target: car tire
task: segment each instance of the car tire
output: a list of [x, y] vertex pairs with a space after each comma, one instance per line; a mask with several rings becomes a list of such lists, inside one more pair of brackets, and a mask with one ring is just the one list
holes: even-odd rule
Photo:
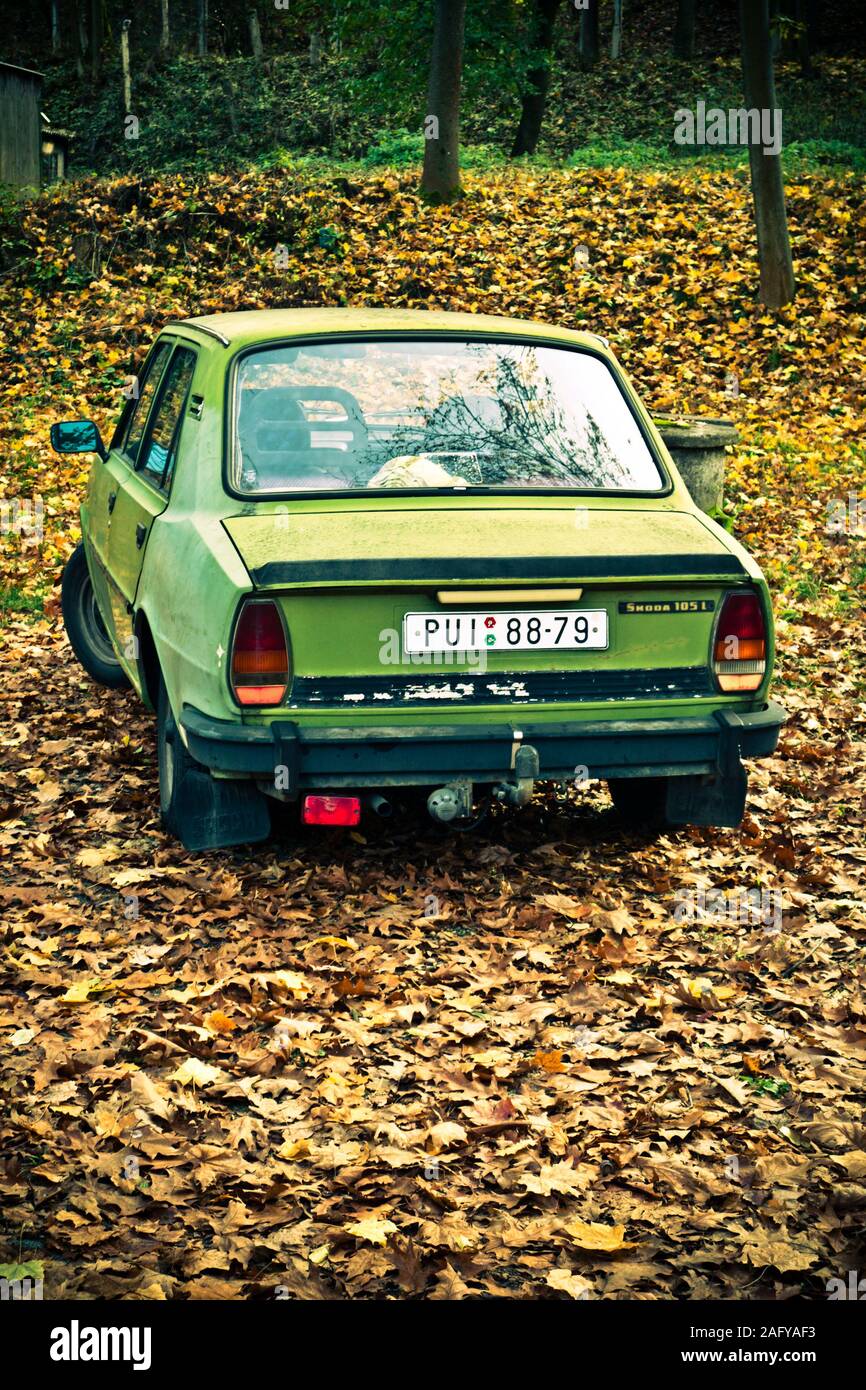
[[181, 842], [186, 849], [193, 852], [260, 842], [268, 838], [271, 831], [270, 813], [266, 797], [250, 782], [217, 779], [191, 756], [180, 735], [168, 697], [164, 681], [160, 678], [157, 705], [157, 734], [161, 820], [166, 831]]
[[668, 779], [664, 777], [609, 778], [608, 786], [617, 814], [621, 821], [630, 828], [658, 831], [676, 828], [676, 823], [669, 820], [665, 811]]
[[99, 610], [88, 567], [83, 543], [79, 544], [68, 559], [63, 572], [61, 590], [61, 606], [64, 625], [69, 642], [77, 659], [86, 672], [99, 684], [110, 689], [128, 688], [130, 682], [115, 654], [105, 623]]
[[184, 777], [192, 770], [204, 771], [190, 755], [179, 734], [164, 682], [160, 676], [157, 704], [157, 741], [161, 821], [166, 830], [179, 839], [184, 839], [179, 806], [180, 791]]

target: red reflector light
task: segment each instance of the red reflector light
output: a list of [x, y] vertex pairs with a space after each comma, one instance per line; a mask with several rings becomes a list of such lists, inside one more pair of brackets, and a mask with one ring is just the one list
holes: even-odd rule
[[724, 601], [716, 630], [713, 653], [715, 674], [720, 688], [727, 692], [750, 692], [759, 689], [766, 671], [766, 633], [763, 611], [759, 597], [755, 592], [729, 593]]
[[302, 819], [305, 824], [322, 825], [355, 826], [360, 822], [361, 808], [360, 798], [352, 796], [307, 795], [304, 799], [302, 811]]
[[288, 649], [284, 627], [276, 604], [271, 600], [246, 600], [237, 622], [232, 646], [231, 667], [231, 686], [238, 703], [244, 706], [268, 706], [281, 703], [288, 689], [289, 669]]

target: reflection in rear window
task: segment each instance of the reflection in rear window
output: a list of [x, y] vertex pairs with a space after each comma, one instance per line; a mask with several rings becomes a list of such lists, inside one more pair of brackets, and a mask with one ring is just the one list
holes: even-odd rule
[[242, 359], [237, 369], [233, 461], [235, 488], [248, 493], [281, 494], [292, 492], [431, 488], [661, 490], [662, 478], [612, 372], [603, 361], [587, 353], [543, 345], [416, 339], [284, 346], [253, 351]]

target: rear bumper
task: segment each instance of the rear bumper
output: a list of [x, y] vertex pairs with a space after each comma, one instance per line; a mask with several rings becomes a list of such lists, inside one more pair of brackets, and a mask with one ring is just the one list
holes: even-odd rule
[[534, 723], [517, 715], [507, 724], [397, 725], [315, 728], [278, 718], [268, 725], [252, 726], [211, 718], [187, 706], [180, 717], [191, 755], [212, 772], [273, 780], [277, 768], [283, 769], [280, 785], [290, 798], [312, 788], [358, 788], [441, 784], [460, 778], [487, 784], [508, 776], [521, 742], [538, 750], [541, 781], [573, 778], [579, 766], [592, 778], [705, 775], [722, 775], [742, 758], [763, 757], [774, 751], [786, 712], [773, 701], [758, 710], [741, 714], [727, 710], [687, 717], [644, 719], [607, 719], [588, 722]]

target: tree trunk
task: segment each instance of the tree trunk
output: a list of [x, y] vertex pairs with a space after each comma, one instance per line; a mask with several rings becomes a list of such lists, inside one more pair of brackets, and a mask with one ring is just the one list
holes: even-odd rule
[[208, 0], [197, 0], [197, 54], [201, 57], [206, 57], [208, 48]]
[[614, 11], [611, 38], [610, 56], [613, 61], [620, 59], [622, 48], [623, 10], [623, 0], [614, 0]]
[[123, 89], [124, 112], [129, 114], [132, 110], [132, 93], [129, 42], [129, 32], [130, 23], [129, 19], [123, 19], [121, 26], [121, 54]]
[[59, 18], [59, 0], [51, 0], [51, 46], [52, 54], [56, 56], [61, 52], [61, 44]]
[[263, 49], [260, 26], [258, 15], [255, 9], [251, 8], [248, 15], [251, 47], [252, 54], [257, 64], [261, 64], [263, 59]]
[[812, 61], [812, 48], [810, 39], [811, 21], [811, 6], [808, 0], [795, 0], [795, 15], [798, 26], [796, 46], [802, 77], [809, 78], [815, 76], [815, 71]]
[[72, 45], [75, 56], [76, 69], [78, 78], [83, 81], [85, 74], [84, 60], [87, 53], [87, 28], [85, 19], [84, 0], [74, 0]]
[[526, 72], [526, 89], [522, 97], [522, 108], [520, 120], [511, 152], [512, 157], [534, 153], [539, 138], [550, 81], [550, 61], [555, 22], [560, 0], [536, 0], [531, 46], [533, 54], [539, 53], [538, 64]]
[[769, 0], [769, 15], [771, 59], [775, 61], [779, 57], [781, 46], [780, 17], [781, 7], [781, 0]]
[[237, 139], [239, 132], [239, 127], [237, 113], [236, 95], [234, 87], [228, 73], [223, 73], [220, 80], [225, 102], [232, 138]]
[[673, 40], [673, 50], [676, 57], [685, 60], [693, 59], [695, 51], [695, 0], [678, 0], [678, 8]]
[[[781, 154], [767, 154], [759, 144], [749, 144], [749, 155], [760, 268], [759, 300], [770, 308], [780, 308], [794, 298], [795, 284], [788, 231], [781, 161]], [[750, 109], [775, 111], [776, 101], [770, 38], [768, 0], [739, 0], [745, 106]]]
[[164, 56], [168, 53], [170, 46], [170, 10], [169, 8], [170, 0], [161, 0], [161, 19], [160, 50]]
[[318, 30], [313, 30], [310, 35], [309, 50], [309, 62], [312, 67], [316, 68], [320, 65], [321, 55], [321, 37]]
[[599, 14], [598, 10], [599, 0], [589, 0], [588, 6], [580, 11], [579, 32], [579, 59], [580, 65], [585, 71], [591, 68], [597, 63], [599, 56]]
[[466, 0], [435, 0], [434, 34], [432, 47], [425, 124], [425, 148], [421, 190], [430, 201], [443, 202], [458, 197], [461, 193], [459, 167], [459, 116]]
[[101, 54], [103, 38], [103, 19], [102, 0], [91, 0], [90, 58], [91, 62], [91, 78], [94, 83], [99, 82], [101, 71]]
[[785, 57], [796, 58], [799, 63], [802, 77], [810, 78], [815, 75], [811, 54], [809, 12], [807, 0], [794, 0], [794, 29], [782, 42], [782, 52]]

